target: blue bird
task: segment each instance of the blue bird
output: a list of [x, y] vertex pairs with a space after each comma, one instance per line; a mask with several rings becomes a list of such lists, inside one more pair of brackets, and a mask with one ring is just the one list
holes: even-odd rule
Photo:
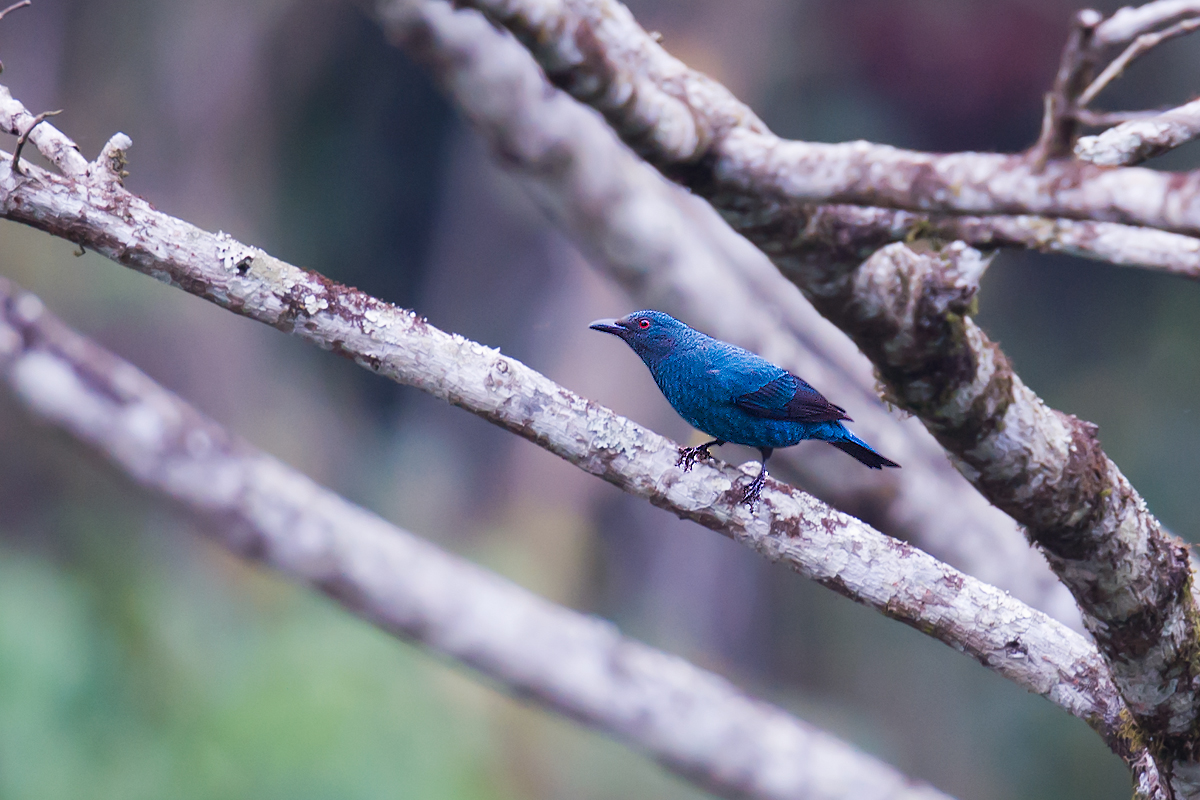
[[689, 470], [697, 458], [710, 459], [709, 447], [734, 443], [758, 448], [763, 458], [760, 472], [744, 491], [742, 502], [752, 508], [765, 482], [767, 461], [775, 448], [791, 446], [809, 438], [828, 442], [872, 469], [901, 466], [882, 456], [844, 427], [842, 420], [852, 421], [842, 408], [831, 403], [808, 383], [753, 353], [701, 333], [665, 313], [643, 309], [619, 319], [603, 319], [592, 322], [589, 328], [619, 336], [641, 357], [671, 406], [692, 426], [716, 438], [697, 447], [681, 448], [678, 464]]

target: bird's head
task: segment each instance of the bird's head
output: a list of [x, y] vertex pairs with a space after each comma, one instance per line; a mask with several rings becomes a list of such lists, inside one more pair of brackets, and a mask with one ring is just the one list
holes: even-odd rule
[[694, 332], [685, 324], [665, 313], [653, 310], [641, 310], [618, 319], [600, 319], [591, 323], [588, 328], [616, 335], [623, 339], [640, 356], [648, 363], [669, 354], [676, 345]]

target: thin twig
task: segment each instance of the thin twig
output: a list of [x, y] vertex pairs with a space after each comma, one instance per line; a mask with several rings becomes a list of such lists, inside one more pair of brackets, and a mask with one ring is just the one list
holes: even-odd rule
[[42, 112], [35, 116], [31, 124], [18, 137], [11, 160], [11, 169], [18, 174], [24, 174], [21, 170], [19, 165], [20, 155], [22, 150], [32, 131], [47, 118], [61, 114], [62, 109], [54, 111], [48, 111]]
[[1095, 164], [1107, 166], [1123, 166], [1136, 164], [1169, 151], [1200, 137], [1200, 99], [1141, 120], [1126, 122], [1111, 128], [1096, 136], [1083, 137], [1077, 142], [1075, 152], [1077, 157]]
[[1169, 28], [1160, 31], [1141, 35], [1104, 69], [1101, 73], [1080, 95], [1077, 101], [1079, 106], [1085, 107], [1113, 80], [1121, 74], [1131, 62], [1163, 42], [1176, 37], [1184, 35], [1200, 27], [1200, 17], [1182, 20]]
[[1085, 9], [1076, 13], [1071, 30], [1063, 51], [1053, 87], [1044, 99], [1043, 120], [1039, 138], [1029, 152], [1029, 158], [1035, 172], [1040, 172], [1049, 159], [1062, 157], [1070, 153], [1077, 133], [1077, 121], [1073, 114], [1078, 93], [1090, 77], [1095, 65], [1095, 54], [1091, 45], [1092, 33], [1103, 18], [1096, 10]]
[[1082, 108], [1077, 108], [1072, 112], [1080, 123], [1089, 127], [1107, 127], [1124, 123], [1151, 119], [1170, 110], [1166, 108], [1131, 111], [1094, 111]]
[[31, 0], [21, 0], [12, 4], [0, 11], [0, 20], [1, 20], [10, 13], [18, 9], [32, 5]]

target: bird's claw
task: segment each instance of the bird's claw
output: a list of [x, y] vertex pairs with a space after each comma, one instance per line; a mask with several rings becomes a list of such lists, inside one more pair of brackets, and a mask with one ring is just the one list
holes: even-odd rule
[[700, 445], [701, 446], [679, 448], [679, 458], [677, 459], [676, 466], [682, 466], [684, 472], [688, 472], [697, 460], [711, 460], [713, 457], [708, 449], [712, 444]]
[[747, 506], [749, 510], [753, 511], [756, 503], [760, 498], [761, 492], [765, 484], [765, 472], [761, 473], [746, 487], [740, 504]]

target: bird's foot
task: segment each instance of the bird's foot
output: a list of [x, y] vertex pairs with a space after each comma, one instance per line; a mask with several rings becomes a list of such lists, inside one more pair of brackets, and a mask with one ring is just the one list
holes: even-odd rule
[[745, 489], [742, 497], [741, 504], [746, 505], [752, 512], [756, 503], [760, 498], [761, 491], [764, 487], [766, 478], [766, 472], [765, 467], [760, 472]]
[[679, 448], [679, 457], [675, 466], [682, 466], [684, 472], [688, 472], [697, 460], [711, 460], [713, 457], [708, 448], [717, 443], [710, 441], [709, 443], [693, 447]]

